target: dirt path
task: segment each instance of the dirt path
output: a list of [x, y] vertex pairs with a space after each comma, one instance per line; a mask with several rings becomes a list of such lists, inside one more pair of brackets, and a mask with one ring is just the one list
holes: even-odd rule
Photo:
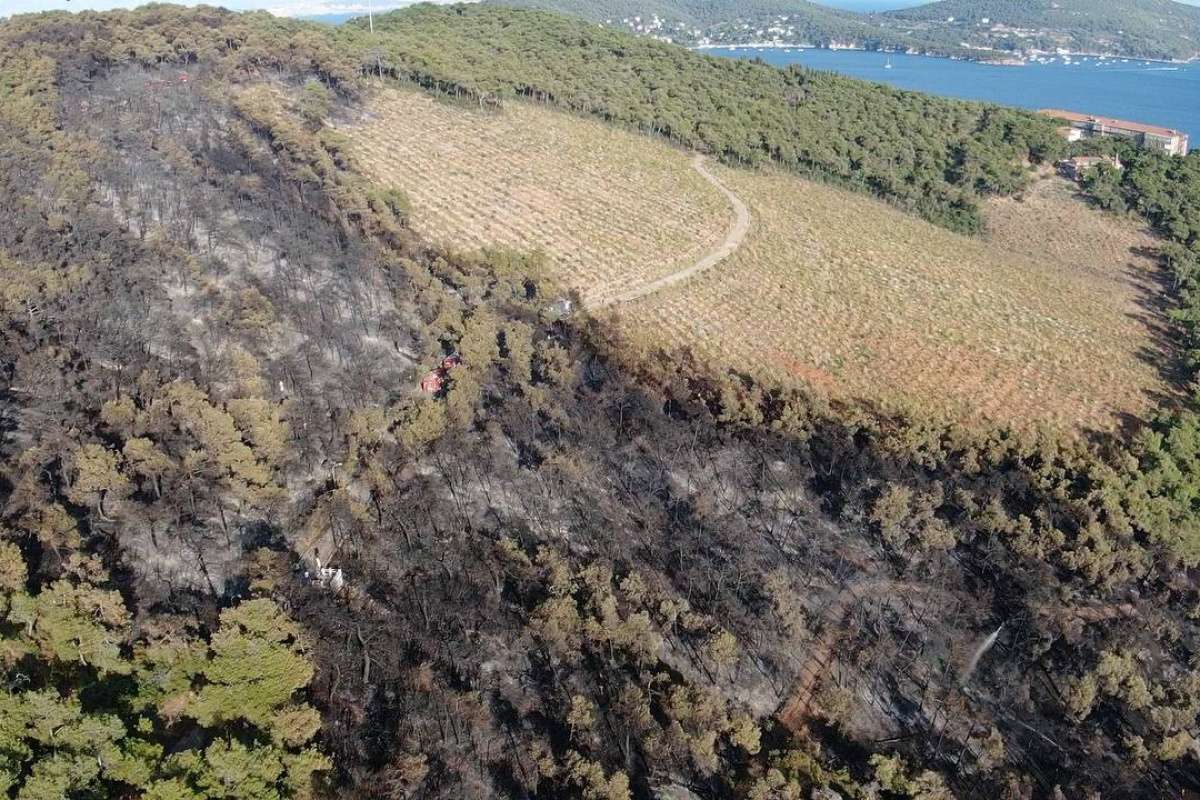
[[749, 210], [742, 200], [729, 189], [706, 168], [704, 155], [696, 155], [691, 166], [704, 178], [724, 195], [734, 210], [736, 217], [721, 244], [691, 266], [630, 290], [613, 295], [591, 304], [590, 310], [595, 311], [617, 304], [637, 300], [666, 288], [677, 285], [716, 266], [730, 256], [740, 247], [749, 231], [751, 219]]

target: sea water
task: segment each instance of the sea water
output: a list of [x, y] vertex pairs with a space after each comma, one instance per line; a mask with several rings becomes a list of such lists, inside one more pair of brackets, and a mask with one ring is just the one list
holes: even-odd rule
[[1200, 63], [1175, 64], [1132, 59], [1067, 56], [1048, 57], [1050, 63], [1030, 63], [1024, 66], [1005, 66], [930, 57], [851, 50], [743, 47], [706, 49], [709, 54], [745, 58], [759, 58], [777, 67], [796, 63], [809, 67], [923, 92], [1035, 109], [1054, 108], [1163, 126], [1190, 133], [1192, 149], [1200, 149]]

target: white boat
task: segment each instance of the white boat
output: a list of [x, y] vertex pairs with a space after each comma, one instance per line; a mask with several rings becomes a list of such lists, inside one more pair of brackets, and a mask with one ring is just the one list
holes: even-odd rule
[[889, 56], [883, 68], [888, 70], [893, 69], [893, 65], [890, 56]]

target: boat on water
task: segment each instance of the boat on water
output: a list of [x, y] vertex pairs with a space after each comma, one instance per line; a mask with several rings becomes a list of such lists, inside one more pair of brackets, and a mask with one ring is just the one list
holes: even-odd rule
[[893, 69], [893, 65], [890, 56], [889, 56], [883, 68], [888, 70]]

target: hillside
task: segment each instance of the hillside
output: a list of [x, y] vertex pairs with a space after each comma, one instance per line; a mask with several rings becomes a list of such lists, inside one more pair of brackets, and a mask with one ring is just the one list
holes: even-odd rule
[[[546, 0], [535, 4], [533, 0], [518, 0], [504, 5], [534, 7], [601, 21], [618, 20], [639, 16], [645, 20], [654, 16], [679, 22], [687, 26], [706, 26], [727, 21], [733, 16], [731, 3], [707, 0], [605, 0], [601, 2], [585, 3], [574, 0]], [[834, 10], [797, 0], [750, 0], [736, 4], [736, 14], [747, 19], [789, 13], [798, 7], [810, 6], [811, 13], [823, 15], [826, 20], [846, 16]]]
[[[804, 0], [756, 0], [738, 3], [706, 0], [608, 0], [593, 3], [582, 0], [483, 0], [486, 4], [538, 9], [568, 14], [603, 23], [612, 27], [685, 45], [726, 45], [777, 40], [783, 42], [821, 46], [836, 44], [855, 44], [870, 49], [907, 50], [921, 48], [922, 42], [894, 31], [882, 29], [865, 15], [834, 9]], [[964, 56], [970, 53], [955, 45], [947, 46], [939, 45], [938, 54]]]
[[659, 141], [636, 136], [596, 121], [582, 120], [520, 104], [499, 115], [434, 100], [423, 92], [388, 92], [371, 104], [367, 119], [342, 129], [352, 142], [354, 156], [379, 183], [404, 188], [414, 205], [411, 225], [428, 239], [458, 248], [505, 247], [544, 252], [554, 278], [580, 293], [589, 306], [662, 277], [694, 261], [717, 244], [731, 214], [725, 201], [689, 164], [688, 155]]
[[1200, 8], [1167, 0], [960, 0], [942, 0], [924, 6], [887, 13], [882, 17], [897, 21], [894, 31], [925, 39], [963, 42], [1005, 50], [1065, 48], [1073, 52], [1103, 53], [1152, 58], [1188, 60], [1200, 56]]
[[1157, 264], [1143, 255], [1156, 241], [1133, 225], [1117, 225], [1080, 203], [1056, 178], [1038, 186], [1025, 200], [987, 208], [990, 233], [983, 241], [969, 241], [840, 190], [780, 175], [725, 174], [726, 183], [750, 205], [757, 224], [744, 246], [727, 264], [684, 287], [649, 298], [624, 312], [632, 326], [712, 360], [772, 381], [795, 381], [841, 400], [868, 399], [883, 406], [933, 412], [960, 422], [993, 421], [1020, 428], [1109, 429], [1152, 413], [1155, 405], [1179, 396], [1171, 384], [1172, 352], [1158, 337], [1167, 319], [1145, 305], [1155, 292]]
[[[979, 231], [981, 224], [979, 198], [1018, 191], [1029, 178], [1028, 161], [1042, 162], [1064, 148], [1052, 124], [1040, 115], [900, 91], [798, 67], [782, 70], [763, 64], [711, 57], [556, 14], [476, 5], [440, 7], [426, 5], [376, 18], [379, 57], [394, 75], [484, 104], [510, 97], [540, 100], [574, 112], [633, 127], [741, 166], [773, 162], [792, 170], [873, 194], [957, 231]], [[338, 34], [361, 36], [362, 20]]]
[[[0, 25], [0, 795], [15, 800], [663, 800], [1173, 799], [1200, 792], [1200, 591], [1200, 415], [1168, 404], [1122, 431], [1085, 438], [896, 411], [726, 367], [560, 302], [570, 289], [547, 273], [547, 256], [483, 242], [505, 232], [504, 199], [462, 191], [484, 180], [525, 192], [506, 207], [522, 226], [568, 248], [597, 235], [608, 247], [567, 265], [594, 281], [619, 268], [662, 269], [646, 253], [711, 226], [725, 195], [681, 168], [700, 163], [773, 220], [772, 236], [829, 238], [858, 220], [821, 221], [839, 202], [889, 226], [841, 252], [897, 260], [895, 298], [947, 241], [984, 260], [990, 247], [1033, 258], [1019, 231], [1038, 215], [1071, 221], [1022, 166], [1040, 129], [1025, 115], [749, 65], [705, 69], [709, 59], [557, 19], [482, 8], [414, 9], [370, 33], [221, 10], [154, 5], [134, 11], [18, 16]], [[1164, 283], [1149, 305], [1170, 310], [1164, 343], [1199, 352], [1200, 160], [1126, 154], [1128, 171], [1090, 175], [1085, 190], [1114, 215], [1132, 209], [1160, 232]], [[1008, 215], [982, 242], [918, 219], [915, 191], [960, 200], [983, 220]], [[1049, 254], [1099, 258], [1136, 242], [1129, 228], [1076, 203], [1092, 241], [1050, 240]], [[1032, 307], [1047, 316], [1096, 314], [1097, 337], [1116, 322], [1126, 285], [1097, 265], [1114, 299], [1106, 307], [1086, 282], [1068, 297], [1081, 309]], [[1080, 339], [1052, 363], [1105, 376], [1119, 351]], [[474, 213], [470, 251], [424, 223], [430, 214]], [[853, 104], [880, 104], [891, 123], [875, 128], [820, 120]], [[1011, 275], [976, 293], [982, 319], [1004, 318]], [[532, 192], [554, 166], [554, 136], [576, 169], [540, 197]], [[451, 121], [466, 113], [487, 147], [462, 153]], [[816, 253], [804, 267], [837, 281], [848, 262]], [[804, 164], [826, 183], [804, 182], [788, 138], [809, 150]], [[497, 145], [511, 135], [535, 151], [507, 156]], [[1046, 292], [1078, 278], [1041, 273]], [[947, 279], [923, 297], [951, 294], [953, 267]], [[665, 213], [661, 232], [635, 224]], [[738, 91], [758, 105], [739, 117]], [[763, 306], [777, 331], [788, 315]], [[455, 200], [433, 205], [444, 180]]]
[[[581, 0], [484, 0], [490, 4], [539, 9], [568, 14], [607, 24], [613, 27], [686, 45], [714, 45], [779, 40], [821, 46], [837, 43], [856, 43], [871, 49], [905, 50], [921, 46], [920, 42], [872, 24], [865, 16], [830, 8], [803, 0], [754, 0], [736, 3], [705, 0], [610, 0], [594, 3]], [[945, 54], [960, 54], [961, 49], [953, 46], [944, 49]]]
[[[1111, 429], [1130, 417], [1145, 417], [1156, 398], [1174, 394], [1160, 372], [1172, 359], [1155, 337], [1167, 320], [1144, 306], [1155, 290], [1156, 263], [1143, 255], [1158, 243], [1132, 223], [1119, 223], [1072, 197], [1066, 181], [1045, 178], [1022, 200], [992, 200], [984, 208], [990, 234], [983, 241], [951, 234], [867, 198], [792, 176], [728, 169], [719, 177], [751, 209], [752, 223], [744, 243], [717, 270], [617, 310], [627, 337], [694, 350], [721, 365], [778, 382], [794, 381], [838, 398], [914, 407], [963, 421], [989, 419], [1023, 427]], [[420, 93], [389, 93], [372, 100], [365, 121], [342, 128], [367, 174], [388, 185], [410, 187], [413, 228], [457, 248], [502, 245], [545, 252], [552, 277], [579, 293], [590, 309], [678, 269], [714, 244], [733, 217], [729, 207], [689, 166], [687, 156], [651, 139], [518, 102], [496, 113], [432, 101]]]
[[760, 0], [751, 3], [684, 0], [606, 0], [597, 3], [574, 0], [485, 0], [492, 3], [539, 8], [569, 13], [685, 44], [740, 44], [773, 41], [783, 44], [825, 46], [835, 43], [874, 49], [900, 50], [978, 59], [1001, 58], [1033, 49], [1099, 53], [1148, 58], [1189, 60], [1200, 55], [1200, 9], [1169, 0], [1109, 0], [1103, 3], [1086, 0], [947, 0], [887, 13], [860, 13], [833, 9], [802, 0]]

